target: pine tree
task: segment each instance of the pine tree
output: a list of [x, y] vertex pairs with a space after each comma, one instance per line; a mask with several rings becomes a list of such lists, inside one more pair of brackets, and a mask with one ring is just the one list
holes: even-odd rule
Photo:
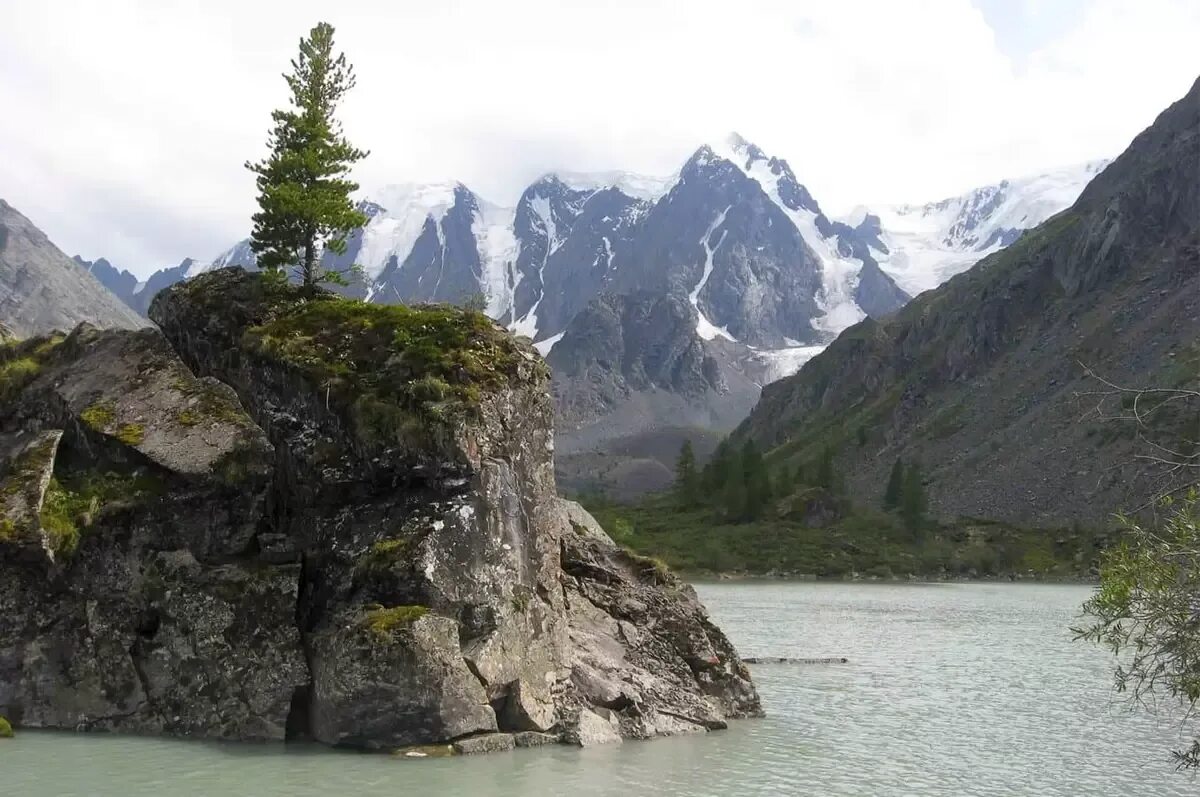
[[350, 145], [333, 115], [340, 100], [355, 84], [355, 75], [344, 54], [334, 55], [333, 26], [320, 22], [300, 44], [299, 56], [291, 62], [293, 73], [284, 76], [291, 92], [290, 108], [272, 112], [273, 125], [268, 138], [270, 153], [262, 162], [245, 164], [257, 177], [259, 212], [253, 216], [254, 226], [250, 245], [263, 271], [281, 275], [284, 269], [294, 269], [305, 289], [311, 290], [320, 282], [346, 283], [343, 273], [320, 269], [321, 249], [340, 254], [345, 251], [346, 235], [365, 224], [367, 217], [356, 209], [349, 196], [359, 185], [347, 178], [351, 167], [369, 154]]
[[728, 440], [723, 440], [719, 443], [710, 463], [711, 475], [711, 482], [708, 487], [714, 494], [718, 492], [726, 485], [735, 466], [733, 449]]
[[904, 465], [902, 459], [897, 458], [890, 473], [883, 500], [884, 510], [891, 511], [897, 509], [900, 504], [904, 487]]
[[771, 499], [770, 477], [764, 460], [753, 440], [747, 440], [743, 447], [741, 458], [743, 481], [745, 488], [745, 506], [743, 514], [744, 519], [751, 520], [761, 517]]
[[817, 485], [830, 491], [834, 491], [835, 479], [833, 467], [833, 450], [827, 446], [822, 451], [821, 458], [818, 464], [817, 473]]
[[925, 524], [927, 505], [923, 482], [923, 478], [919, 464], [914, 462], [905, 469], [900, 509], [905, 525], [911, 533], [918, 534], [922, 531]]
[[739, 522], [745, 518], [747, 510], [747, 490], [743, 471], [739, 462], [730, 471], [721, 488], [721, 502], [725, 517], [730, 521]]
[[680, 453], [676, 463], [676, 489], [681, 505], [685, 507], [695, 506], [699, 502], [700, 494], [700, 477], [697, 471], [695, 454], [690, 440], [685, 440], [681, 447]]

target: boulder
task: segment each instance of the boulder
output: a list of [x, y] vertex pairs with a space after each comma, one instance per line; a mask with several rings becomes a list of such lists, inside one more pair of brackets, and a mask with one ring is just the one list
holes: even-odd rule
[[660, 567], [621, 551], [580, 507], [556, 498], [548, 372], [536, 353], [480, 314], [458, 308], [377, 306], [273, 284], [238, 269], [223, 269], [179, 284], [157, 296], [150, 313], [161, 329], [104, 332], [82, 325], [71, 333], [0, 345], [0, 553], [0, 712], [24, 727], [114, 730], [226, 739], [314, 739], [327, 744], [378, 750], [482, 752], [567, 739], [639, 738], [723, 727], [728, 719], [761, 713], [744, 667], [688, 588]]

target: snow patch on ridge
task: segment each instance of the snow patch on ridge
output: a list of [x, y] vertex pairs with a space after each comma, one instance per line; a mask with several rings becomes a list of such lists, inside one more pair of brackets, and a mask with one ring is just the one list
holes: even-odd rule
[[980, 259], [1003, 248], [1000, 236], [1032, 228], [1074, 203], [1088, 182], [1108, 164], [1109, 160], [1098, 160], [1037, 175], [1005, 181], [976, 189], [965, 194], [922, 205], [885, 205], [871, 211], [879, 216], [886, 253], [872, 247], [872, 254], [882, 269], [912, 296], [932, 288], [970, 267]]
[[547, 357], [555, 345], [563, 338], [565, 332], [561, 332], [533, 344], [535, 348], [543, 357]]
[[773, 172], [766, 157], [751, 157], [750, 144], [735, 133], [728, 137], [714, 152], [737, 166], [748, 177], [756, 181], [772, 201], [793, 223], [803, 239], [818, 257], [822, 267], [822, 289], [816, 300], [825, 315], [812, 321], [813, 328], [832, 337], [866, 317], [854, 296], [863, 262], [856, 258], [842, 256], [838, 250], [838, 236], [826, 238], [821, 235], [816, 225], [817, 213], [805, 208], [794, 209], [782, 200], [778, 184], [786, 172], [781, 168], [778, 173]]
[[514, 272], [519, 246], [514, 230], [515, 209], [495, 206], [478, 199], [478, 206], [472, 224], [472, 232], [475, 238], [481, 269], [481, 288], [487, 300], [486, 313], [493, 318], [500, 318], [512, 310], [517, 281]]
[[428, 218], [440, 227], [441, 221], [455, 201], [455, 191], [459, 184], [451, 182], [430, 184], [399, 184], [386, 186], [373, 196], [371, 201], [383, 208], [369, 219], [362, 233], [362, 243], [357, 259], [369, 281], [377, 280], [393, 256], [401, 263], [407, 258], [420, 235]]
[[709, 279], [714, 267], [713, 261], [715, 251], [719, 248], [725, 237], [727, 230], [722, 230], [721, 235], [714, 247], [710, 242], [712, 235], [722, 225], [731, 206], [727, 206], [715, 219], [699, 242], [705, 252], [705, 259], [702, 276], [689, 295], [689, 301], [695, 309], [698, 317], [696, 331], [698, 336], [705, 340], [711, 340], [718, 336], [723, 337], [731, 341], [735, 340], [725, 327], [717, 327], [708, 320], [698, 303], [699, 295]]
[[653, 176], [615, 170], [600, 172], [556, 172], [555, 174], [562, 183], [572, 190], [595, 190], [610, 187], [615, 187], [629, 197], [653, 202], [667, 193], [678, 180], [678, 173], [667, 176]]
[[562, 243], [558, 238], [557, 229], [549, 199], [539, 194], [534, 196], [530, 202], [530, 209], [539, 222], [546, 239], [543, 258], [537, 269], [539, 282], [541, 286], [538, 296], [526, 314], [512, 324], [511, 329], [518, 334], [536, 338], [539, 330], [537, 312], [544, 295], [544, 272], [549, 259]]
[[766, 375], [764, 379], [764, 385], [797, 373], [803, 365], [825, 349], [824, 345], [816, 346], [790, 346], [785, 348], [770, 350], [754, 350], [752, 355], [766, 365]]

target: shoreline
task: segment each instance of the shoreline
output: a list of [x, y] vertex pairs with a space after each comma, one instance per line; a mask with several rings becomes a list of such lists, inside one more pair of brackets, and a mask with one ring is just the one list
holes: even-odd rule
[[868, 583], [891, 584], [906, 583], [919, 584], [960, 583], [1024, 583], [1028, 584], [1097, 585], [1100, 578], [1093, 576], [1058, 576], [1050, 577], [1016, 574], [1007, 574], [991, 576], [952, 576], [944, 574], [882, 577], [873, 575], [853, 574], [846, 576], [817, 576], [813, 574], [768, 572], [764, 573], [740, 572], [700, 571], [673, 571], [682, 579], [690, 583], [746, 582], [752, 581], [828, 583]]

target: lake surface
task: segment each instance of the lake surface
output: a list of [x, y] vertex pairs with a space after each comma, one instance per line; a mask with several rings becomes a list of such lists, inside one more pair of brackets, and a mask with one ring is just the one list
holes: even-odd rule
[[702, 598], [744, 655], [807, 657], [847, 656], [851, 663], [839, 665], [761, 665], [753, 668], [769, 718], [737, 723], [725, 732], [584, 750], [557, 747], [451, 760], [402, 760], [307, 747], [225, 744], [29, 731], [0, 744], [0, 789], [15, 796], [120, 795], [124, 797], [206, 795], [542, 795], [956, 795], [1154, 795], [1158, 797], [1200, 793], [1200, 781], [1173, 771], [1168, 750], [1185, 744], [1176, 721], [1130, 712], [1111, 694], [1111, 660], [1100, 650], [1071, 640], [1068, 628], [1091, 589], [1077, 586], [974, 584], [911, 585], [734, 582], [698, 585]]

